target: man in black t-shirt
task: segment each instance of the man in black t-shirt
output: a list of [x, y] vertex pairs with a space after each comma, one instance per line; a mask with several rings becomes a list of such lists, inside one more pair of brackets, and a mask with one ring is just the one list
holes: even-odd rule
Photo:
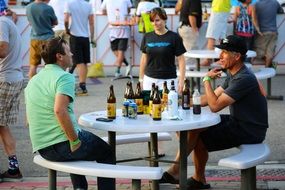
[[[245, 66], [243, 62], [246, 57], [247, 48], [244, 39], [232, 35], [223, 40], [220, 45], [215, 46], [221, 49], [220, 59], [219, 63], [223, 69], [227, 69], [227, 77], [223, 85], [213, 90], [211, 86], [211, 80], [221, 76], [221, 71], [215, 68], [208, 72], [203, 80], [205, 91], [205, 95], [201, 96], [201, 106], [209, 106], [212, 112], [218, 112], [229, 106], [230, 115], [221, 115], [221, 122], [218, 124], [209, 128], [190, 131], [188, 135], [188, 147], [189, 155], [193, 150], [193, 160], [195, 168], [195, 172], [193, 176], [188, 179], [187, 183], [190, 189], [209, 189], [211, 185], [206, 183], [205, 172], [205, 168], [208, 158], [208, 152], [227, 149], [238, 146], [242, 144], [253, 144], [260, 143], [264, 140], [268, 126], [268, 116], [267, 103], [264, 92], [260, 84], [253, 73]], [[179, 174], [179, 165], [173, 164], [163, 176], [160, 181], [163, 183], [178, 183], [177, 178]], [[176, 159], [179, 160], [179, 155]]]
[[[182, 0], [182, 4], [180, 12], [180, 25], [178, 29], [178, 34], [182, 37], [184, 46], [185, 47], [187, 51], [194, 49], [198, 49], [198, 45], [197, 43], [199, 35], [199, 28], [201, 27], [202, 21], [202, 13], [201, 0]], [[194, 62], [195, 64], [195, 60], [191, 59], [186, 59], [186, 64], [192, 63]]]

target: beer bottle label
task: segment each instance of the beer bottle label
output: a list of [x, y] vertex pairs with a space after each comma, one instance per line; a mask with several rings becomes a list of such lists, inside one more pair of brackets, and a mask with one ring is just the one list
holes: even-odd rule
[[153, 119], [161, 119], [161, 104], [153, 104], [152, 109], [152, 115]]
[[143, 107], [143, 99], [135, 99], [135, 101], [137, 105], [137, 112], [139, 113], [143, 113], [144, 112]]
[[151, 99], [149, 102], [149, 114], [152, 115], [152, 109], [153, 101]]
[[150, 105], [143, 105], [143, 110], [144, 108], [143, 113], [145, 114], [149, 114], [150, 113], [149, 109], [150, 111], [149, 106]]
[[167, 107], [168, 103], [168, 94], [167, 93], [163, 93], [162, 97], [163, 107]]
[[107, 117], [110, 118], [115, 118], [116, 116], [116, 104], [114, 103], [107, 103]]

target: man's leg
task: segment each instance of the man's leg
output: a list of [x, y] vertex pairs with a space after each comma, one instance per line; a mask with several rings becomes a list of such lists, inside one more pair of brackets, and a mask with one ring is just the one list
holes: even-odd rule
[[208, 160], [208, 152], [203, 143], [201, 139], [199, 138], [195, 147], [194, 148], [192, 155], [192, 159], [195, 167], [195, 171], [193, 177], [196, 180], [205, 184], [206, 182], [205, 174], [205, 170], [206, 164]]
[[124, 51], [120, 50], [116, 50], [118, 51], [114, 51], [115, 56], [116, 54], [116, 59], [115, 64], [117, 67], [116, 74], [119, 75], [120, 75], [120, 69], [125, 58], [124, 55]]
[[34, 75], [38, 74], [37, 73], [37, 65], [30, 65], [29, 68], [30, 66], [29, 70], [29, 74], [28, 75], [30, 80]]
[[[187, 139], [188, 143], [188, 147], [187, 154], [189, 155], [195, 147], [199, 138], [199, 135], [202, 130], [205, 130], [203, 129], [201, 130], [195, 130], [188, 132], [188, 136]], [[179, 164], [175, 164], [177, 163], [171, 165], [167, 172], [173, 177], [176, 179], [180, 178], [179, 177]], [[179, 163], [180, 157], [180, 152], [178, 151], [176, 155], [175, 162]]]
[[87, 65], [83, 63], [78, 63], [76, 67], [77, 67], [79, 76], [79, 84], [80, 88], [84, 91], [87, 91], [86, 86], [87, 70]]
[[9, 165], [8, 169], [7, 171], [0, 175], [0, 178], [4, 178], [2, 179], [8, 181], [20, 180], [22, 177], [22, 175], [19, 169], [19, 166], [18, 161], [16, 155], [16, 142], [12, 135], [11, 131], [10, 131], [9, 127], [0, 126], [0, 137], [1, 137], [4, 148], [5, 151], [8, 157]]

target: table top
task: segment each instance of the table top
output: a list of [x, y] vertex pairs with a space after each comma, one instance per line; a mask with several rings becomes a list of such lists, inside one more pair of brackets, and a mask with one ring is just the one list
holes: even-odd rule
[[[217, 59], [221, 56], [220, 55], [221, 50], [217, 49], [219, 50], [191, 50], [185, 53], [184, 54], [185, 57], [196, 58], [203, 58], [201, 59], [206, 58], [204, 59], [208, 58]], [[252, 57], [256, 57], [256, 52], [251, 50], [248, 50], [246, 55], [248, 55], [246, 56], [250, 58]]]
[[130, 119], [122, 116], [121, 110], [117, 109], [117, 115], [116, 119], [111, 122], [96, 121], [96, 118], [101, 117], [106, 117], [106, 111], [98, 111], [84, 114], [80, 116], [79, 120], [79, 124], [86, 127], [92, 127], [100, 130], [118, 132], [138, 133], [153, 132], [169, 132], [189, 130], [203, 128], [214, 125], [220, 122], [220, 117], [218, 113], [213, 113], [207, 108], [202, 108], [200, 115], [194, 115], [192, 108], [189, 110], [179, 110], [179, 114], [182, 120], [172, 120], [168, 119], [165, 113], [162, 114], [162, 120], [158, 121], [154, 121], [149, 115], [138, 115], [136, 119]]

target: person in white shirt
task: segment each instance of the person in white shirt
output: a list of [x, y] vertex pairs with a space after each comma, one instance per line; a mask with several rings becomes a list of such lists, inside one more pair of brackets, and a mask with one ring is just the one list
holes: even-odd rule
[[64, 10], [65, 4], [70, 0], [50, 0], [50, 2], [48, 3], [54, 10], [56, 16], [58, 20], [58, 25], [56, 25], [53, 29], [55, 33], [55, 37], [59, 36], [69, 43], [69, 36], [70, 35], [66, 34], [64, 24]]
[[[128, 45], [128, 39], [130, 36], [130, 26], [114, 26], [110, 24], [109, 27], [110, 32], [109, 37], [109, 39], [111, 43], [111, 48], [116, 57], [115, 66], [116, 64], [117, 68], [115, 72], [115, 77], [117, 77], [121, 76], [120, 69], [123, 62], [127, 65], [126, 74], [126, 76], [130, 74], [131, 66], [126, 60], [124, 54], [127, 49]], [[113, 23], [117, 21], [125, 21], [125, 17], [129, 14], [132, 4], [130, 0], [115, 0], [117, 1], [109, 0], [104, 0], [101, 6], [101, 10], [103, 11], [103, 14], [107, 14], [109, 23]]]
[[[79, 87], [76, 92], [76, 95], [81, 96], [85, 96], [89, 94], [86, 87], [87, 69], [87, 64], [90, 63], [90, 41], [95, 44], [94, 37], [94, 15], [90, 4], [84, 0], [69, 0], [66, 4], [64, 12], [64, 21], [65, 29], [66, 33], [70, 35], [70, 48], [73, 55], [73, 66], [70, 70], [70, 73], [73, 73], [74, 69], [77, 68], [79, 76]], [[72, 21], [70, 24], [70, 19]]]

